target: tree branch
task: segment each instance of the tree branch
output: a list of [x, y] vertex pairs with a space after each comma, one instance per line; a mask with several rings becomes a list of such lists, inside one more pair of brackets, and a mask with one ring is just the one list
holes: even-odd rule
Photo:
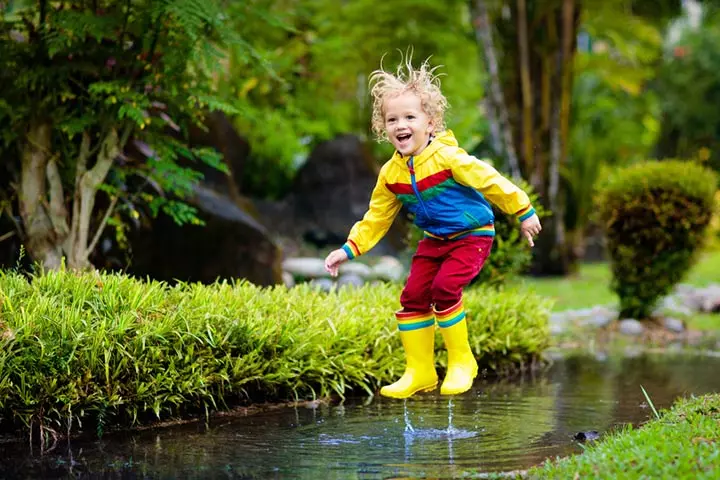
[[497, 116], [500, 131], [503, 138], [504, 151], [512, 177], [517, 179], [521, 178], [521, 172], [514, 144], [512, 132], [506, 105], [503, 96], [501, 85], [497, 58], [495, 54], [495, 47], [492, 36], [491, 24], [485, 0], [474, 0], [473, 3], [476, 16], [474, 23], [476, 40], [481, 46], [484, 52], [485, 62], [489, 75], [489, 92], [493, 109]]
[[62, 251], [60, 244], [56, 242], [53, 225], [45, 206], [45, 202], [47, 194], [46, 169], [50, 157], [51, 125], [46, 122], [40, 122], [30, 126], [25, 135], [25, 143], [22, 149], [21, 179], [19, 193], [20, 215], [23, 221], [27, 238], [27, 245], [28, 251], [33, 258], [49, 268], [54, 269], [61, 265]]
[[46, 175], [48, 183], [49, 201], [49, 216], [55, 231], [59, 238], [64, 240], [69, 233], [70, 229], [68, 223], [68, 213], [66, 208], [62, 181], [57, 165], [56, 156], [52, 156], [48, 161], [46, 168]]
[[70, 233], [66, 240], [65, 251], [74, 257], [76, 253], [76, 240], [79, 236], [80, 222], [81, 186], [83, 177], [87, 170], [87, 165], [90, 154], [91, 141], [90, 136], [87, 132], [83, 132], [80, 149], [76, 164], [75, 182], [73, 196], [73, 209]]
[[0, 236], [0, 242], [2, 242], [10, 238], [11, 238], [17, 234], [16, 231], [11, 231], [1, 235]]
[[517, 0], [517, 37], [520, 61], [519, 70], [520, 70], [522, 106], [522, 142], [524, 162], [528, 171], [532, 170], [534, 162], [533, 147], [533, 98], [532, 91], [528, 40], [527, 13], [526, 0]]
[[104, 215], [104, 216], [92, 240], [87, 248], [88, 256], [94, 251], [99, 240], [105, 228], [110, 216], [116, 205], [118, 201], [119, 197], [115, 196], [112, 199], [110, 204]]
[[112, 128], [107, 136], [101, 141], [101, 147], [95, 165], [89, 170], [84, 173], [80, 182], [80, 203], [77, 236], [75, 240], [75, 258], [79, 266], [85, 266], [89, 253], [88, 248], [88, 242], [90, 223], [94, 207], [95, 197], [100, 184], [104, 181], [115, 159], [119, 153], [118, 137], [116, 129]]

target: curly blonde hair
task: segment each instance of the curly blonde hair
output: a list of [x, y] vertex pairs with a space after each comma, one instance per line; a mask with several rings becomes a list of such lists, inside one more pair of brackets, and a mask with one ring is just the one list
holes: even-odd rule
[[395, 97], [406, 92], [411, 92], [416, 94], [420, 97], [423, 110], [428, 116], [433, 124], [436, 133], [446, 129], [444, 118], [446, 110], [450, 107], [447, 100], [441, 91], [439, 76], [434, 73], [439, 66], [431, 68], [429, 64], [429, 58], [422, 62], [419, 68], [415, 69], [411, 62], [411, 55], [409, 51], [406, 60], [402, 60], [395, 74], [386, 72], [382, 67], [382, 60], [380, 69], [373, 71], [369, 78], [370, 92], [373, 99], [372, 122], [372, 129], [380, 142], [389, 140], [385, 129], [384, 108], [384, 103], [386, 99]]

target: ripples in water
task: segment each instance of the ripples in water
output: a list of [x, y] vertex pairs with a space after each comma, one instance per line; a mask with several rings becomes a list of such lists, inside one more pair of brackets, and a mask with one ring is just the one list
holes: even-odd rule
[[635, 358], [575, 357], [557, 362], [549, 371], [541, 375], [497, 383], [477, 382], [473, 390], [451, 399], [435, 394], [420, 395], [404, 401], [385, 399], [350, 399], [342, 405], [287, 408], [244, 417], [213, 419], [208, 427], [193, 424], [128, 434], [108, 435], [100, 441], [75, 441], [43, 456], [27, 451], [26, 443], [0, 445], [0, 456], [15, 459], [0, 466], [0, 478], [57, 478], [90, 476], [108, 478], [284, 478], [307, 479], [460, 477], [474, 473], [523, 469], [551, 457], [581, 452], [573, 437], [579, 431], [597, 430], [602, 433], [623, 424], [645, 422], [651, 415], [639, 386], [643, 385], [658, 408], [668, 407], [677, 396], [720, 391], [720, 359], [696, 356], [643, 355]]

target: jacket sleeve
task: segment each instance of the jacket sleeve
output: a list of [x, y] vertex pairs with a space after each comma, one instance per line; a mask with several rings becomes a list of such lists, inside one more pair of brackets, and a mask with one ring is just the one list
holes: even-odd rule
[[387, 187], [384, 174], [384, 169], [382, 169], [372, 193], [368, 210], [364, 215], [363, 219], [354, 224], [348, 236], [347, 242], [342, 246], [350, 260], [367, 252], [372, 249], [387, 232], [401, 208], [402, 204], [397, 198]]
[[530, 217], [535, 213], [527, 194], [513, 183], [502, 175], [490, 164], [466, 153], [462, 149], [458, 149], [457, 153], [449, 159], [450, 164], [454, 179], [459, 183], [477, 190], [483, 194], [487, 199], [507, 214], [514, 214], [520, 222]]

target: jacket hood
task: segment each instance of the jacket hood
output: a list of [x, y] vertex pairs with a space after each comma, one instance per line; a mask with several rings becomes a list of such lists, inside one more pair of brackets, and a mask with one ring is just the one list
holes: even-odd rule
[[[439, 133], [438, 133], [426, 148], [418, 155], [414, 156], [413, 161], [414, 166], [416, 167], [421, 164], [439, 150], [443, 148], [450, 147], [457, 148], [459, 145], [452, 131], [448, 129]], [[398, 152], [396, 150], [391, 160], [400, 162], [404, 165], [410, 157], [402, 155]]]

